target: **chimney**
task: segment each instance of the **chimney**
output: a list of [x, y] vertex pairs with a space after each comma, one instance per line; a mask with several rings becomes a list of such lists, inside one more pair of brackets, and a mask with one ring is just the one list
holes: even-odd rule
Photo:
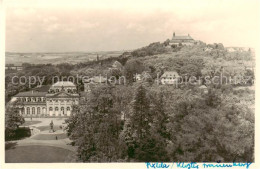
[[175, 31], [173, 34], [173, 37], [175, 37]]

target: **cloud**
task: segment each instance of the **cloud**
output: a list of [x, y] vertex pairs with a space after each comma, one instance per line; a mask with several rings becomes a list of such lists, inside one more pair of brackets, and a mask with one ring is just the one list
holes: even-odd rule
[[46, 27], [46, 31], [49, 32], [59, 31], [61, 26], [59, 25], [61, 24], [54, 23], [56, 24], [47, 25]]
[[78, 26], [83, 29], [90, 29], [97, 28], [99, 25], [99, 23], [95, 22], [93, 23], [85, 21], [80, 21]]
[[128, 29], [133, 30], [131, 31], [144, 32], [146, 30], [145, 26], [144, 26], [140, 24], [134, 23], [130, 23], [125, 27]]
[[31, 15], [35, 14], [35, 9], [31, 8], [17, 8], [19, 9], [15, 9], [13, 12], [13, 14], [17, 17], [29, 17], [27, 16]]

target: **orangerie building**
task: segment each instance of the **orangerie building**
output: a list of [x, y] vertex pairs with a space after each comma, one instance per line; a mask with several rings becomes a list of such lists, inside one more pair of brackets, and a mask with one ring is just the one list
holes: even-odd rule
[[46, 91], [37, 91], [37, 89], [33, 89], [32, 91], [22, 92], [19, 93], [12, 98], [12, 101], [18, 100], [22, 102], [23, 106], [20, 110], [20, 114], [24, 116], [34, 117], [37, 116], [47, 117], [49, 116], [53, 117], [60, 116], [70, 116], [72, 108], [74, 104], [78, 105], [80, 100], [80, 95], [77, 91], [76, 87], [72, 82], [66, 81], [61, 81], [54, 84]]

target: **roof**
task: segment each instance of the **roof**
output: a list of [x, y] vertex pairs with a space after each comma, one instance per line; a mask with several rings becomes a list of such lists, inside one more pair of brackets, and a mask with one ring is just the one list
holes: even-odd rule
[[39, 92], [35, 91], [31, 90], [33, 91], [21, 92], [14, 96], [17, 97], [46, 97], [44, 96], [48, 93], [46, 92]]
[[160, 77], [175, 77], [173, 76], [178, 77], [179, 77], [178, 73], [175, 71], [167, 71]]
[[58, 82], [57, 82], [51, 86], [54, 87], [63, 87], [61, 86], [66, 87], [75, 87], [75, 86], [72, 82], [68, 81], [60, 81]]
[[79, 94], [78, 93], [72, 94], [64, 92], [61, 92], [52, 94], [49, 93], [45, 96], [48, 98], [66, 98], [79, 97]]
[[87, 83], [105, 83], [107, 80], [108, 79], [101, 76], [95, 76], [89, 79], [86, 79], [82, 82]]
[[202, 89], [206, 89], [207, 87], [204, 85], [202, 85], [198, 88]]
[[172, 40], [193, 40], [193, 38], [192, 37], [188, 35], [189, 36], [174, 36], [173, 35]]
[[34, 91], [43, 92], [48, 92], [49, 88], [50, 90], [50, 85], [41, 85], [43, 86], [38, 86], [33, 89]]

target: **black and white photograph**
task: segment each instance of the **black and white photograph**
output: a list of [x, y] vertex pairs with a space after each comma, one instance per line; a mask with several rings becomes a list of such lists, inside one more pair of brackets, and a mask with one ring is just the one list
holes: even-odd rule
[[64, 0], [5, 0], [2, 4], [4, 23], [4, 56], [1, 61], [3, 75], [1, 85], [3, 89], [1, 118], [4, 124], [1, 130], [4, 136], [2, 140], [4, 145], [2, 160], [5, 165], [16, 163], [42, 165], [49, 163], [73, 163], [102, 165], [102, 163], [120, 163], [123, 169], [124, 164], [140, 164], [144, 169], [167, 168], [207, 168], [222, 167], [247, 169], [256, 167], [256, 133], [256, 72], [257, 48], [259, 44], [259, 14], [260, 0], [171, 0], [153, 1], [85, 0]]

